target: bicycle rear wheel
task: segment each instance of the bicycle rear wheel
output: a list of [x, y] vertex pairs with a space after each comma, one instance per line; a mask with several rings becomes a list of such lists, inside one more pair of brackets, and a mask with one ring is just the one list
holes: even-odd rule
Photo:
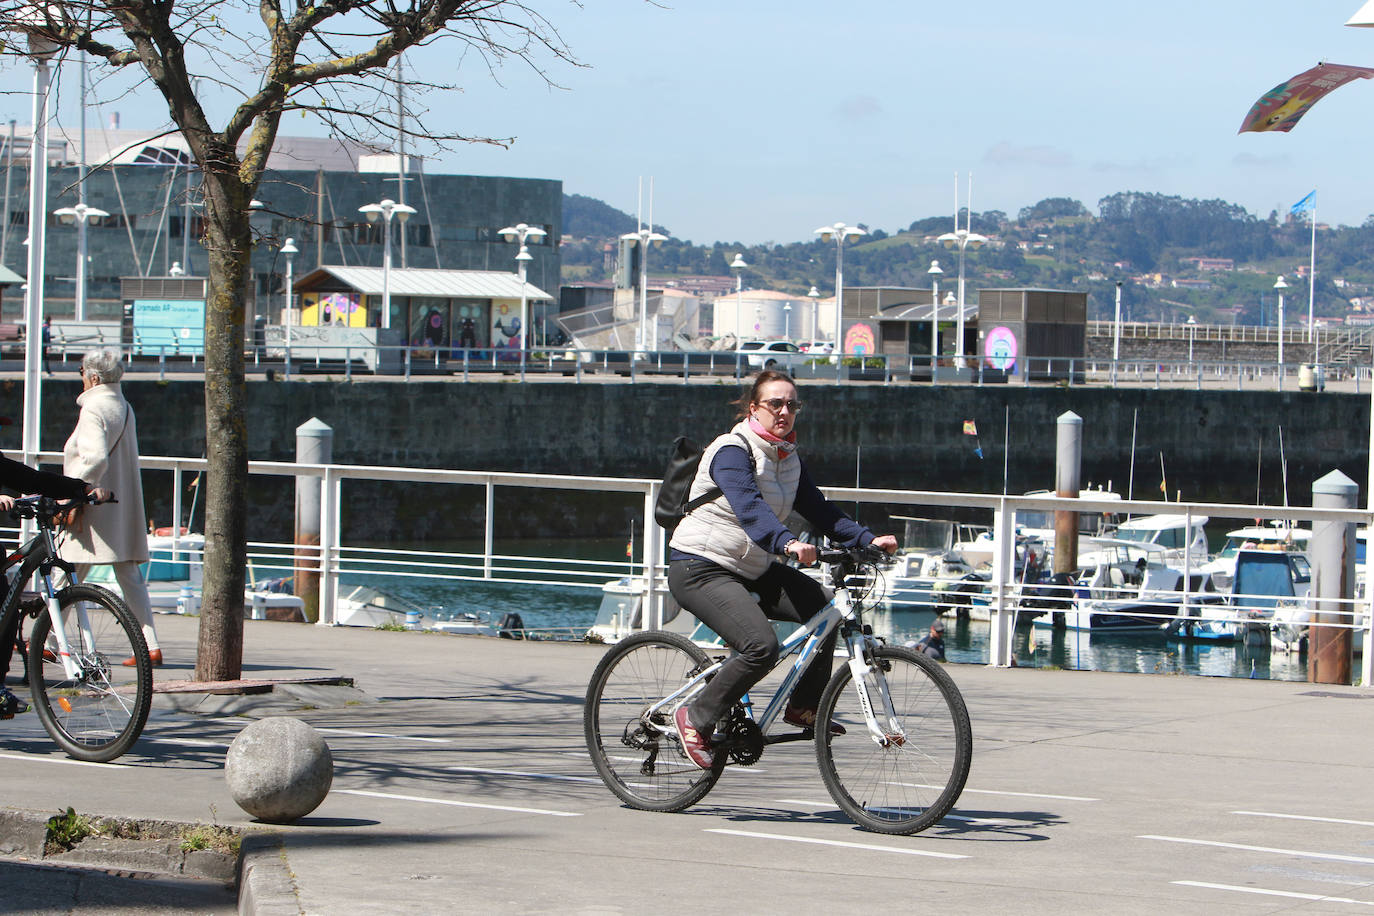
[[[141, 628], [121, 598], [101, 587], [77, 584], [64, 589], [57, 596], [71, 653], [81, 671], [77, 678], [69, 678], [57, 654], [57, 644], [51, 633], [52, 622], [46, 611], [39, 614], [30, 633], [28, 657], [33, 704], [48, 734], [73, 759], [108, 762], [127, 752], [140, 735], [149, 714], [152, 695], [152, 667]], [[82, 605], [89, 629], [83, 628], [78, 607]], [[126, 659], [134, 659], [134, 665], [123, 665]]]
[[[953, 680], [936, 662], [907, 649], [881, 646], [872, 652], [879, 672], [866, 676], [868, 691], [880, 723], [886, 718], [880, 699], [878, 677], [885, 681], [896, 716], [890, 739], [879, 742], [870, 734], [848, 664], [835, 672], [822, 697], [816, 723], [817, 758], [822, 778], [833, 799], [848, 816], [865, 829], [888, 834], [912, 834], [935, 824], [950, 811], [962, 791], [970, 767], [972, 750], [971, 728], [965, 704]], [[845, 727], [845, 735], [830, 736], [831, 722]]]
[[684, 753], [671, 721], [671, 707], [646, 719], [647, 707], [681, 687], [692, 675], [710, 663], [705, 653], [688, 639], [670, 632], [645, 632], [623, 639], [600, 660], [589, 685], [584, 710], [584, 728], [587, 745], [597, 772], [612, 792], [633, 808], [671, 813], [684, 809], [704, 797], [717, 781], [724, 760], [711, 770], [700, 770]]

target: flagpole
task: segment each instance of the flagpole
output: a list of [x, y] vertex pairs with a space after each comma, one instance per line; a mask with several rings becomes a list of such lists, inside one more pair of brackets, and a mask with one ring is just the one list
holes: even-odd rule
[[[1316, 204], [1314, 195], [1310, 209], [1311, 227], [1311, 238], [1309, 272], [1309, 304], [1308, 327], [1308, 342], [1311, 343], [1315, 339], [1314, 322], [1315, 269], [1315, 214]], [[1316, 360], [1314, 355], [1314, 365]]]

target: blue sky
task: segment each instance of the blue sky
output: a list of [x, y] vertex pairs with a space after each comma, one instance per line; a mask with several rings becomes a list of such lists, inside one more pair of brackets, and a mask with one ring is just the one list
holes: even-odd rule
[[[1374, 66], [1374, 30], [1344, 27], [1363, 0], [1201, 0], [1134, 3], [1004, 0], [944, 4], [889, 0], [850, 5], [802, 0], [679, 0], [672, 6], [632, 0], [539, 3], [584, 67], [547, 62], [554, 89], [517, 64], [500, 70], [497, 83], [475, 59], [462, 62], [453, 77], [465, 90], [427, 101], [443, 126], [477, 135], [516, 137], [510, 150], [467, 145], [440, 156], [428, 170], [562, 179], [566, 192], [591, 196], [633, 213], [638, 176], [654, 177], [653, 221], [692, 241], [788, 242], [811, 237], [813, 228], [840, 220], [895, 232], [916, 219], [954, 211], [954, 173], [973, 174], [973, 208], [1015, 212], [1046, 197], [1075, 197], [1095, 212], [1099, 198], [1124, 189], [1234, 202], [1260, 216], [1287, 208], [1315, 187], [1319, 220], [1357, 225], [1374, 213], [1374, 80], [1352, 82], [1316, 105], [1291, 134], [1236, 134], [1242, 119], [1259, 94], [1319, 61]], [[166, 117], [160, 99], [143, 90], [116, 102], [124, 127], [155, 127]], [[417, 54], [410, 67], [453, 68], [452, 57], [437, 49]], [[11, 95], [2, 114], [28, 122], [27, 101]], [[27, 70], [10, 67], [2, 79], [11, 88], [25, 85]]]

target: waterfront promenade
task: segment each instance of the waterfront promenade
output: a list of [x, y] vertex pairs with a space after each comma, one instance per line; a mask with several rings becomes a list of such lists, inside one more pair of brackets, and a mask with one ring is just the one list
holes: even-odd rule
[[[861, 833], [828, 801], [808, 744], [773, 747], [756, 767], [730, 770], [704, 802], [678, 815], [626, 810], [599, 782], [584, 751], [580, 698], [603, 647], [247, 621], [244, 677], [350, 676], [357, 688], [330, 687], [243, 697], [205, 697], [179, 709], [160, 697], [142, 741], [114, 766], [76, 765], [55, 751], [32, 713], [0, 724], [0, 751], [10, 808], [254, 826], [230, 798], [223, 777], [224, 750], [249, 720], [275, 714], [296, 715], [320, 729], [334, 752], [332, 793], [316, 811], [249, 855], [244, 908], [254, 913], [637, 913], [655, 905], [688, 911], [725, 906], [758, 913], [861, 912], [889, 906], [959, 913], [1343, 913], [1374, 907], [1374, 732], [1369, 727], [1374, 691], [1263, 681], [950, 666], [971, 708], [976, 751], [967, 790], [946, 822], [912, 838]], [[97, 881], [10, 880], [23, 865], [0, 863], [7, 911], [118, 912]], [[159, 682], [190, 676], [196, 620], [166, 615], [157, 622], [169, 665], [156, 671]], [[129, 912], [233, 912], [234, 899], [180, 898], [184, 881], [166, 882]], [[18, 893], [66, 895], [48, 903]]]

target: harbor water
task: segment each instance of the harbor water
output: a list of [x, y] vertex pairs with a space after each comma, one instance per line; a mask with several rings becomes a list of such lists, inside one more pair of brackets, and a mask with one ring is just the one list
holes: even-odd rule
[[[341, 586], [366, 585], [386, 591], [423, 609], [426, 615], [442, 620], [473, 616], [495, 623], [508, 614], [518, 614], [532, 636], [559, 639], [579, 638], [593, 622], [602, 598], [601, 584], [638, 571], [626, 560], [626, 539], [570, 540], [526, 539], [499, 544], [506, 578], [525, 559], [566, 557], [573, 563], [552, 574], [539, 572], [528, 578], [558, 578], [560, 583], [484, 581], [457, 577], [474, 575], [472, 568], [428, 568], [425, 575], [414, 574], [405, 564], [376, 560], [365, 564], [369, 569], [342, 573]], [[1120, 633], [1100, 634], [1023, 626], [1016, 629], [1013, 654], [1019, 666], [1148, 674], [1180, 674], [1299, 681], [1306, 680], [1306, 656], [1272, 651], [1268, 645], [1174, 641], [1159, 633]], [[899, 606], [870, 609], [864, 617], [876, 633], [897, 645], [916, 640], [926, 633], [935, 614], [930, 608], [905, 608]], [[989, 656], [989, 625], [986, 621], [946, 619], [946, 655], [950, 663], [986, 664]], [[443, 551], [457, 556], [480, 552], [480, 545], [463, 542], [443, 545]], [[259, 573], [274, 574], [269, 566], [259, 566]]]

